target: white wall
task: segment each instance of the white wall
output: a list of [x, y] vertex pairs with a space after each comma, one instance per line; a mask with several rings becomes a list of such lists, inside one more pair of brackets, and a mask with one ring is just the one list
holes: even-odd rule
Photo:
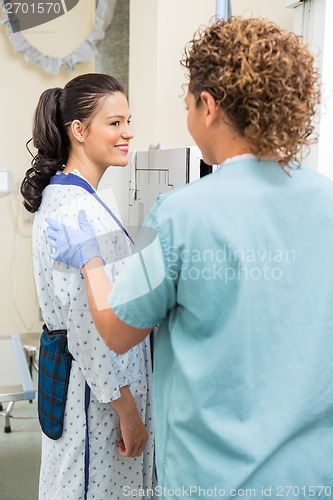
[[322, 88], [322, 99], [319, 116], [317, 122], [317, 131], [319, 138], [318, 143], [311, 148], [311, 153], [304, 163], [308, 166], [333, 179], [333, 152], [332, 147], [333, 115], [333, 71], [332, 58], [333, 36], [332, 24], [333, 14], [333, 4], [332, 0], [309, 0], [295, 9], [295, 20], [294, 31], [302, 35], [309, 45], [316, 57], [321, 76]]
[[283, 28], [292, 31], [294, 26], [294, 17], [295, 17], [293, 9], [289, 9], [285, 8], [286, 0], [231, 0], [232, 8], [232, 15], [248, 17], [262, 17], [267, 18], [273, 21]]
[[[323, 85], [320, 127], [319, 131], [320, 137], [318, 148], [318, 163], [317, 170], [333, 180], [333, 151], [332, 146], [333, 124], [333, 69], [332, 58], [333, 36], [332, 22], [333, 18], [333, 4], [332, 0], [326, 0], [324, 20], [325, 29], [322, 50], [322, 61], [321, 72]], [[322, 26], [322, 19], [318, 19], [318, 25]]]
[[[184, 69], [179, 64], [186, 43], [191, 40], [194, 33], [200, 26], [209, 24], [216, 12], [216, 0], [130, 0], [130, 49], [129, 94], [130, 106], [133, 117], [132, 123], [136, 138], [132, 142], [132, 150], [147, 149], [150, 144], [164, 143], [168, 148], [187, 146], [195, 144], [187, 131], [183, 86], [186, 82]], [[232, 15], [239, 15], [268, 17], [285, 28], [292, 29], [294, 22], [294, 12], [285, 8], [285, 0], [232, 0]]]
[[133, 118], [132, 122], [135, 138], [132, 142], [132, 149], [147, 149], [150, 143], [162, 142], [169, 148], [194, 144], [187, 131], [184, 98], [181, 85], [185, 83], [184, 72], [179, 63], [184, 47], [200, 24], [207, 24], [215, 13], [215, 0], [130, 0], [130, 57], [129, 80], [129, 94], [130, 106]]
[[[69, 74], [64, 70], [56, 76], [46, 74], [41, 68], [34, 67], [26, 63], [22, 55], [14, 52], [3, 25], [0, 25], [0, 59], [1, 63], [0, 80], [0, 139], [1, 147], [0, 170], [9, 170], [12, 178], [12, 193], [0, 197], [1, 265], [0, 298], [0, 313], [1, 321], [0, 336], [15, 332], [39, 331], [41, 326], [32, 270], [31, 245], [31, 222], [25, 221], [27, 213], [23, 207], [19, 187], [25, 172], [30, 165], [31, 158], [25, 148], [25, 143], [31, 136], [31, 128], [33, 113], [39, 97], [43, 90], [50, 87], [63, 86], [70, 79], [78, 74], [94, 70], [94, 61], [78, 66], [74, 74]], [[94, 3], [89, 0], [81, 0], [73, 10], [58, 19], [39, 27], [23, 32], [28, 40], [44, 54], [62, 57], [73, 51], [88, 36], [94, 21]]]

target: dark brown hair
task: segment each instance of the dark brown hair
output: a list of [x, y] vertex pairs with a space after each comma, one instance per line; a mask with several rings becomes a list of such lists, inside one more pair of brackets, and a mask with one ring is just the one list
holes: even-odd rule
[[67, 83], [64, 89], [58, 88], [47, 89], [41, 95], [35, 111], [32, 133], [33, 146], [37, 149], [37, 153], [33, 158], [31, 166], [27, 171], [21, 185], [21, 192], [24, 198], [24, 206], [30, 212], [35, 212], [40, 205], [44, 188], [49, 184], [51, 178], [57, 171], [62, 170], [68, 159], [70, 148], [70, 142], [68, 132], [68, 126], [74, 120], [80, 120], [88, 127], [102, 100], [112, 93], [119, 92], [124, 93], [123, 88], [118, 81], [109, 75], [94, 73], [78, 76]]

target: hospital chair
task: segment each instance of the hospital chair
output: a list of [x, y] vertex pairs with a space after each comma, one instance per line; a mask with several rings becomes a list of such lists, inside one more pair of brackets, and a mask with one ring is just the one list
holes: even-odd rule
[[32, 346], [23, 346], [19, 334], [13, 334], [5, 337], [0, 337], [0, 410], [3, 410], [2, 403], [8, 402], [5, 412], [0, 414], [5, 417], [5, 433], [11, 432], [10, 422], [10, 418], [12, 410], [16, 401], [23, 400], [27, 400], [31, 402], [35, 397], [35, 390], [32, 378], [32, 371], [34, 367], [38, 371], [36, 360], [36, 348]]

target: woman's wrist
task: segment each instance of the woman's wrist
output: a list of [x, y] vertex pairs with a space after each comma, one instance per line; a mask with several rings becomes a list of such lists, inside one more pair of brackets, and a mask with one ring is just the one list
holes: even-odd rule
[[128, 386], [120, 388], [121, 397], [117, 399], [112, 401], [113, 408], [116, 412], [120, 419], [131, 419], [138, 414], [138, 412], [136, 404], [132, 394]]

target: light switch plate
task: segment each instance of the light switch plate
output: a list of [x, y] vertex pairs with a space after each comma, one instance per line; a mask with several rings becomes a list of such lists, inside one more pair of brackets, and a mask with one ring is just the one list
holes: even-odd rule
[[0, 193], [10, 193], [11, 189], [10, 182], [10, 172], [5, 170], [0, 170]]

